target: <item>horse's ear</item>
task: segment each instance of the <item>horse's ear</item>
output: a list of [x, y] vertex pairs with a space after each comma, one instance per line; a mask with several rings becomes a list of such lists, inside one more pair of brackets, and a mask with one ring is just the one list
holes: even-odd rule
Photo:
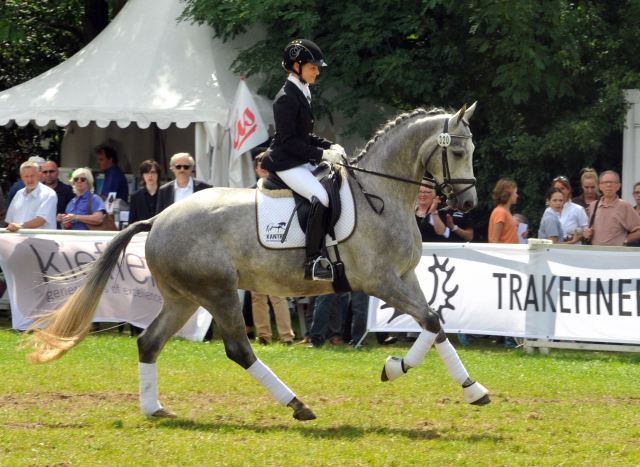
[[467, 109], [464, 115], [466, 121], [468, 122], [471, 118], [476, 108], [477, 101], [476, 101]]
[[462, 120], [465, 114], [466, 110], [466, 104], [464, 104], [462, 108], [454, 115], [454, 117], [456, 120], [456, 121], [455, 125], [458, 126]]

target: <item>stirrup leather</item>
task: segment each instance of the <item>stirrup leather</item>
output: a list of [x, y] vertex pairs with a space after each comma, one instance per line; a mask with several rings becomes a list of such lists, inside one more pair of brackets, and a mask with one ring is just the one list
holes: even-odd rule
[[[322, 256], [318, 256], [306, 264], [305, 279], [310, 280], [326, 281], [333, 282], [335, 275], [335, 271], [334, 266], [330, 260]], [[322, 274], [323, 275], [317, 275], [317, 273], [324, 273], [325, 271], [329, 272], [330, 276]], [[328, 262], [328, 268], [322, 265], [322, 261]]]

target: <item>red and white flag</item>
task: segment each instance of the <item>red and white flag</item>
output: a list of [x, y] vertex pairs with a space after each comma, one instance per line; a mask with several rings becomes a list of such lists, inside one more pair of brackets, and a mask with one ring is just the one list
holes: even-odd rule
[[231, 132], [231, 142], [230, 165], [242, 154], [247, 151], [268, 140], [268, 131], [261, 117], [257, 106], [243, 78], [237, 90], [233, 106], [229, 115], [228, 126]]

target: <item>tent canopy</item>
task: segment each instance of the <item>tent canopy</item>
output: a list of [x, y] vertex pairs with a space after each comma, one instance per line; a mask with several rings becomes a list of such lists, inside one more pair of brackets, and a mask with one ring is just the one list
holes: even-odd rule
[[[160, 129], [166, 129], [174, 122], [178, 128], [185, 128], [192, 122], [212, 122], [224, 125], [239, 80], [228, 69], [237, 52], [226, 44], [222, 48], [219, 40], [214, 40], [212, 28], [176, 21], [186, 6], [179, 0], [129, 0], [119, 14], [97, 38], [67, 61], [31, 80], [0, 93], [0, 126], [14, 121], [22, 127], [32, 121], [41, 127], [53, 122], [60, 126], [67, 126], [73, 120], [82, 128], [93, 121], [101, 128], [106, 128], [113, 120], [123, 129], [135, 121], [140, 128], [146, 128], [154, 121]], [[253, 93], [266, 124], [273, 123], [269, 101]], [[248, 79], [248, 86], [255, 89], [255, 83]]]

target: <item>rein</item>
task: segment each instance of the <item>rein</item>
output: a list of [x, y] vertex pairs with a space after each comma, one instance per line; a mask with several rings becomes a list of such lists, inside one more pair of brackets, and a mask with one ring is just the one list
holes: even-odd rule
[[[476, 185], [476, 179], [451, 179], [446, 148], [450, 145], [452, 137], [470, 139], [472, 136], [448, 134], [448, 119], [445, 119], [443, 132], [438, 135], [438, 146], [434, 147], [425, 164], [425, 168], [440, 146], [442, 150], [443, 183], [439, 185], [434, 178], [424, 177], [422, 182], [418, 182], [408, 179], [360, 168], [348, 164], [336, 163], [345, 168], [349, 174], [358, 184], [358, 185], [372, 209], [379, 215], [384, 211], [384, 200], [378, 196], [367, 193], [353, 172], [357, 171], [390, 179], [402, 182], [439, 190], [447, 197], [447, 200], [454, 198], [470, 189]], [[453, 184], [468, 184], [468, 186], [456, 194]], [[371, 198], [381, 200], [382, 206], [379, 210], [372, 204]]]

